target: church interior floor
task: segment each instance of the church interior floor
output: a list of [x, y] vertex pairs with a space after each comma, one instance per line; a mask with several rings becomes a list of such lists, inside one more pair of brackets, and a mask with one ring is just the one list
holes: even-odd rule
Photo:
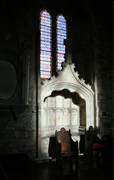
[[49, 160], [33, 162], [30, 162], [29, 167], [29, 169], [25, 171], [25, 170], [16, 172], [16, 171], [12, 173], [13, 172], [7, 172], [7, 174], [8, 180], [59, 180], [77, 180], [112, 180], [113, 178], [113, 161], [112, 159], [104, 160], [101, 158], [95, 157], [93, 158], [93, 162], [90, 161], [85, 159], [84, 157], [79, 157], [79, 166], [77, 169], [74, 160], [71, 167], [68, 161], [70, 159], [64, 159], [62, 166], [62, 170], [60, 167], [56, 166], [56, 162], [57, 161], [53, 160], [49, 162]]

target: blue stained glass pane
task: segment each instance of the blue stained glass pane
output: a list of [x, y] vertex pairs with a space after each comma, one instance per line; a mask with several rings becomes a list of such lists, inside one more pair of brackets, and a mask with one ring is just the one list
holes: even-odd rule
[[50, 72], [42, 71], [41, 72], [41, 78], [50, 78]]
[[58, 63], [60, 63], [60, 65], [63, 61], [62, 62], [59, 58]]
[[58, 63], [58, 67], [61, 67], [61, 63]]
[[40, 64], [41, 62], [40, 69], [46, 71], [50, 71], [50, 62], [46, 63], [45, 61], [44, 64], [41, 60]]
[[58, 52], [58, 57], [57, 58], [58, 62], [64, 62], [65, 61], [64, 54], [59, 54]]
[[51, 74], [51, 65], [50, 67], [51, 63], [51, 27], [52, 23], [50, 14], [46, 11], [48, 10], [43, 10], [40, 14], [40, 50], [41, 48], [40, 53], [40, 68], [41, 78], [46, 78], [46, 79], [50, 78]]
[[51, 37], [41, 36], [40, 39], [41, 37], [41, 41], [51, 41]]
[[51, 59], [51, 54], [49, 55], [45, 55], [41, 53], [40, 56], [40, 60], [43, 61], [47, 62], [51, 62], [50, 57]]
[[57, 42], [60, 44], [64, 44], [64, 39], [61, 38], [57, 38]]
[[60, 63], [60, 64], [66, 60], [62, 59], [64, 60], [58, 59], [58, 63]]
[[66, 23], [65, 22], [57, 21], [57, 28], [66, 30]]
[[44, 9], [41, 13], [41, 17], [51, 18], [50, 14], [45, 10]]
[[66, 39], [66, 37], [65, 36], [57, 35], [57, 43], [60, 44], [64, 44], [64, 39]]
[[61, 34], [59, 35], [66, 37], [66, 31], [65, 31], [61, 29], [57, 29], [57, 34]]
[[41, 57], [41, 60], [45, 62], [51, 62], [50, 57], [49, 58], [45, 57]]
[[64, 54], [59, 54], [58, 52], [58, 58], [63, 59], [64, 58]]
[[65, 51], [65, 47], [66, 46], [59, 44], [57, 46], [57, 52], [59, 53], [63, 53], [64, 55]]
[[66, 20], [63, 15], [59, 15], [57, 19], [57, 21], [61, 21], [66, 22]]
[[45, 67], [44, 66], [40, 67], [40, 70], [43, 71], [49, 71], [50, 73], [50, 69], [47, 68], [49, 67]]
[[50, 62], [46, 62], [42, 61], [40, 62], [41, 64], [41, 66], [48, 66], [50, 69]]
[[60, 63], [65, 62], [65, 59], [61, 60], [58, 60], [58, 63], [62, 64]]
[[41, 41], [51, 41], [51, 37], [50, 37], [49, 33], [48, 33], [44, 31], [42, 31], [41, 34], [40, 39], [41, 37]]
[[45, 26], [41, 25], [41, 31], [45, 31], [49, 33], [51, 33], [51, 30], [49, 26]]
[[48, 71], [51, 72], [49, 71], [51, 70], [46, 67], [40, 67], [40, 71]]
[[59, 66], [58, 65], [57, 70], [61, 70], [62, 68], [60, 63]]
[[50, 51], [51, 51], [51, 43], [49, 42], [41, 41], [41, 50]]
[[50, 56], [51, 58], [51, 52], [45, 51], [41, 51], [42, 56]]
[[61, 64], [61, 63], [65, 61], [64, 55], [65, 51], [64, 40], [65, 39], [67, 38], [67, 31], [66, 31], [67, 29], [66, 24], [66, 20], [62, 14], [61, 13], [58, 17], [57, 15], [57, 20], [56, 24], [57, 32], [56, 40], [57, 46], [57, 70], [61, 70], [62, 69]]
[[41, 18], [41, 24], [45, 25], [46, 26], [51, 26], [51, 22], [50, 19], [44, 18], [45, 17]]

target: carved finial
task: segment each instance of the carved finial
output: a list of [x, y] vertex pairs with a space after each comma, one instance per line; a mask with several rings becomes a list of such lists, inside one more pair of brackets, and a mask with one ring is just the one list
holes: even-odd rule
[[64, 41], [65, 47], [66, 45], [65, 52], [65, 59], [67, 63], [72, 63], [72, 59], [71, 48], [71, 41], [67, 39], [65, 39]]

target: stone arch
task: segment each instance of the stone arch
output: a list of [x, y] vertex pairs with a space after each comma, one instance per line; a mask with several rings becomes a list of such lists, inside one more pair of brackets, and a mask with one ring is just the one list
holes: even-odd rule
[[95, 126], [94, 115], [94, 93], [90, 86], [91, 85], [86, 85], [83, 79], [80, 80], [78, 77], [79, 76], [78, 72], [75, 72], [74, 69], [74, 64], [70, 63], [65, 63], [64, 68], [63, 66], [63, 71], [61, 71], [59, 72], [57, 77], [53, 76], [50, 80], [45, 80], [41, 88], [41, 111], [41, 113], [43, 109], [42, 108], [43, 107], [42, 104], [44, 102], [45, 98], [51, 95], [52, 93], [53, 92], [58, 91], [62, 91], [65, 89], [66, 89], [71, 93], [77, 93], [81, 98], [85, 100], [86, 104], [86, 127], [87, 129], [90, 125]]

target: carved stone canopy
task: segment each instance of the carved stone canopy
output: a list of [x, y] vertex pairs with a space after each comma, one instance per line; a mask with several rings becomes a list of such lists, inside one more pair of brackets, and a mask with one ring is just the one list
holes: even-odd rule
[[43, 85], [41, 87], [41, 103], [45, 101], [47, 97], [51, 96], [54, 93], [59, 93], [59, 91], [67, 90], [67, 92], [70, 92], [72, 96], [74, 94], [72, 93], [76, 93], [78, 96], [76, 97], [80, 97], [85, 100], [86, 104], [86, 128], [91, 125], [94, 126], [94, 93], [89, 84], [85, 84], [85, 82], [83, 79], [79, 79], [79, 73], [74, 71], [75, 65], [70, 63], [65, 63], [63, 70], [58, 72], [58, 76], [57, 77], [53, 76], [50, 80], [45, 80]]
[[75, 92], [71, 93], [73, 92], [69, 93], [71, 92], [67, 89], [64, 89], [60, 91], [53, 91], [50, 96], [49, 96], [44, 99], [44, 103], [48, 97], [50, 97], [61, 96], [65, 98], [65, 99], [68, 98], [72, 99], [72, 102], [77, 105], [79, 105], [79, 95]]

